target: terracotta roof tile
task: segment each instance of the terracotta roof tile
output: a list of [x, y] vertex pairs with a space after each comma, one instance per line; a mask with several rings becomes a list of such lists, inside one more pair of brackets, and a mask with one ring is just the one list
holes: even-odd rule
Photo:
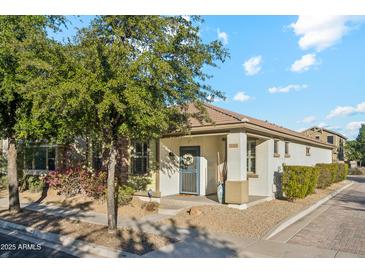
[[[285, 128], [275, 124], [271, 123], [238, 113], [227, 110], [207, 103], [203, 103], [208, 115], [215, 125], [224, 125], [242, 123], [252, 124], [266, 129], [293, 136], [321, 144], [329, 145], [327, 143], [323, 142], [299, 132]], [[203, 122], [203, 123], [192, 117], [189, 121], [192, 128], [213, 125], [212, 123]], [[199, 111], [192, 103], [188, 107], [188, 112], [195, 113]]]

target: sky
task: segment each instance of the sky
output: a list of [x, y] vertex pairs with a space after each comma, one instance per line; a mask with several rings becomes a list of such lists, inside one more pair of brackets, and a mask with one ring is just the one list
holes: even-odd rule
[[[353, 16], [203, 16], [204, 21], [200, 27], [200, 35], [204, 43], [219, 39], [230, 52], [230, 58], [217, 68], [207, 68], [208, 72], [214, 76], [209, 82], [213, 87], [224, 92], [226, 100], [213, 102], [218, 106], [298, 131], [314, 126], [324, 127], [339, 132], [351, 139], [356, 138], [360, 124], [365, 122], [365, 17]], [[58, 41], [74, 35], [77, 29], [88, 25], [93, 16], [69, 16], [71, 26], [61, 33], [52, 34]]]

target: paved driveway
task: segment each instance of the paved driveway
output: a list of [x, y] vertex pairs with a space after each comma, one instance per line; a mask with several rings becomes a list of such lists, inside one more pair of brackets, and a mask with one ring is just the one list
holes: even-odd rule
[[307, 246], [311, 246], [343, 252], [352, 253], [362, 257], [365, 256], [365, 176], [354, 176], [349, 178], [357, 183], [355, 184], [332, 199], [322, 206], [311, 216], [307, 216], [307, 223], [305, 223], [306, 220], [302, 221], [302, 226], [296, 232], [286, 243], [297, 244]]

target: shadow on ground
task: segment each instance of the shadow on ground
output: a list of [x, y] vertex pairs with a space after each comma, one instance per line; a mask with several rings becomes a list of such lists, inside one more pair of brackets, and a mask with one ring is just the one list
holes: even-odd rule
[[[101, 245], [106, 246], [120, 252], [120, 256], [125, 252], [131, 253], [139, 256], [144, 255], [148, 257], [183, 257], [187, 258], [198, 257], [237, 257], [237, 253], [228, 242], [211, 237], [208, 232], [190, 225], [186, 228], [180, 230], [173, 221], [168, 225], [162, 225], [151, 222], [141, 222], [134, 218], [131, 227], [118, 229], [117, 234], [109, 234], [106, 226], [77, 221], [73, 219], [50, 215], [59, 213], [59, 209], [55, 212], [51, 212], [47, 209], [47, 214], [42, 212], [30, 211], [25, 208], [21, 213], [12, 214], [5, 210], [0, 210], [0, 219], [10, 222], [34, 228], [43, 232], [54, 233], [80, 240]], [[77, 209], [74, 208], [67, 213], [69, 217], [83, 216], [83, 211], [89, 206], [86, 204]], [[69, 247], [75, 248], [79, 244], [74, 242], [69, 244]], [[57, 257], [57, 253], [49, 253], [51, 257]], [[63, 209], [63, 215], [68, 209]], [[81, 257], [87, 254], [81, 253]]]

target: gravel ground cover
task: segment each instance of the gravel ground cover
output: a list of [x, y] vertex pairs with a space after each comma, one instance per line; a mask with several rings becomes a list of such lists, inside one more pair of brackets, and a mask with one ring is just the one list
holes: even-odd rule
[[173, 224], [178, 227], [189, 227], [193, 226], [199, 228], [215, 233], [222, 233], [236, 235], [241, 237], [258, 239], [264, 236], [270, 229], [283, 220], [295, 214], [336, 190], [349, 183], [348, 181], [344, 181], [332, 185], [325, 189], [316, 189], [315, 193], [301, 200], [291, 202], [284, 200], [274, 200], [262, 203], [244, 210], [235, 209], [220, 205], [214, 206], [194, 206], [194, 211], [198, 210], [202, 214], [189, 215], [189, 209], [181, 212], [172, 218], [162, 221], [161, 224]]
[[[20, 193], [20, 199], [22, 203], [37, 202], [41, 204], [48, 205], [62, 206], [63, 207], [72, 209], [74, 208], [81, 209], [85, 211], [90, 211], [107, 214], [107, 208], [106, 201], [92, 199], [92, 198], [81, 195], [77, 195], [69, 198], [61, 195], [57, 195], [57, 192], [53, 189], [49, 189], [45, 197], [41, 198], [42, 194], [26, 191]], [[134, 197], [130, 203], [123, 206], [119, 206], [118, 211], [118, 215], [123, 218], [134, 218], [138, 219], [147, 216], [151, 214], [156, 214], [158, 210], [158, 204], [154, 203], [152, 207], [148, 206], [149, 203], [143, 201], [136, 197]], [[0, 191], [0, 198], [8, 197], [8, 192], [5, 188], [5, 190]]]
[[127, 228], [119, 229], [115, 235], [108, 233], [107, 227], [105, 226], [93, 224], [47, 215], [43, 213], [25, 210], [23, 209], [21, 213], [11, 214], [6, 210], [0, 210], [0, 219], [40, 230], [44, 232], [49, 232], [56, 233], [89, 242], [105, 246], [116, 249], [121, 249], [124, 251], [140, 255], [142, 255], [146, 253], [162, 247], [168, 244], [175, 242], [175, 240], [170, 238]]

